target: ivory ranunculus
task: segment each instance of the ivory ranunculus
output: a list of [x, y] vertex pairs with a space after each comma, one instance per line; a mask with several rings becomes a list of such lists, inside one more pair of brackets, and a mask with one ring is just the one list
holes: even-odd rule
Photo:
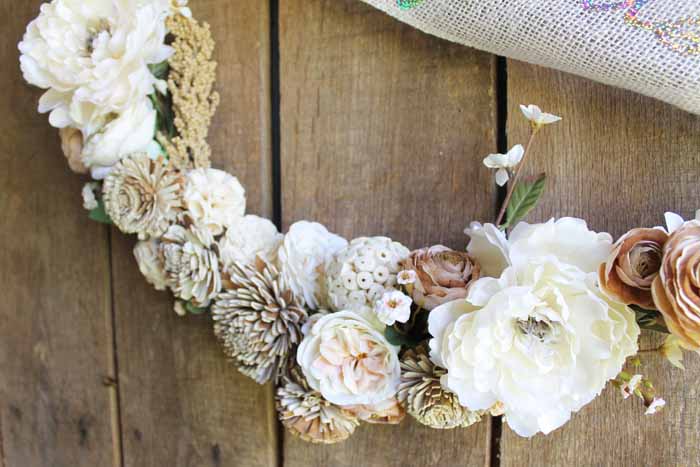
[[173, 12], [171, 2], [163, 0], [55, 0], [42, 5], [40, 15], [29, 24], [23, 39], [19, 46], [21, 68], [26, 81], [48, 91], [40, 99], [39, 112], [49, 112], [51, 125], [61, 128], [68, 126], [80, 128], [87, 137], [100, 128], [108, 114], [120, 114], [154, 92], [156, 80], [147, 65], [163, 62], [172, 54], [172, 49], [165, 44], [166, 30], [165, 18]]
[[327, 297], [325, 285], [326, 279], [325, 274], [329, 263], [335, 254], [347, 246], [348, 242], [343, 238], [328, 231], [323, 225], [306, 221], [301, 221], [292, 225], [286, 235], [278, 253], [278, 259], [282, 275], [298, 299], [302, 300], [305, 305], [314, 310], [326, 305]]
[[599, 268], [599, 283], [602, 289], [612, 297], [628, 305], [635, 304], [647, 309], [654, 309], [655, 307], [652, 297], [651, 286], [661, 267], [663, 247], [668, 238], [667, 232], [661, 228], [636, 228], [624, 235], [615, 243], [613, 251], [605, 263], [601, 264]]
[[383, 402], [395, 396], [400, 380], [400, 365], [398, 357], [399, 348], [390, 344], [381, 332], [377, 331], [370, 323], [354, 312], [343, 311], [326, 315], [316, 322], [298, 348], [297, 359], [310, 386], [320, 392], [327, 401], [343, 406], [354, 405], [375, 405]]
[[417, 279], [412, 288], [412, 297], [416, 304], [425, 309], [430, 310], [444, 303], [466, 297], [469, 285], [480, 276], [480, 265], [470, 257], [468, 253], [455, 251], [441, 245], [414, 251], [402, 264], [404, 269], [416, 271]]
[[227, 227], [231, 226], [245, 215], [246, 205], [245, 190], [238, 180], [233, 176], [221, 170], [200, 168], [190, 171], [187, 175], [187, 180], [184, 195], [185, 206], [192, 221], [200, 228], [206, 228], [214, 236], [222, 235]]
[[274, 264], [277, 257], [277, 251], [283, 239], [283, 235], [279, 233], [274, 224], [268, 220], [254, 215], [248, 215], [239, 219], [227, 228], [226, 233], [219, 242], [220, 257], [225, 266], [234, 262], [247, 263], [253, 263], [258, 256], [265, 261]]
[[693, 220], [684, 223], [671, 234], [663, 249], [663, 259], [659, 273], [653, 283], [652, 290], [654, 302], [663, 316], [670, 331], [680, 339], [684, 347], [695, 350], [700, 352], [700, 221]]
[[617, 376], [628, 357], [636, 353], [639, 329], [633, 312], [625, 306], [606, 297], [596, 287], [594, 273], [587, 273], [552, 256], [543, 256], [520, 261], [518, 265], [506, 269], [500, 279], [484, 278], [474, 283], [466, 300], [451, 302], [433, 310], [429, 318], [431, 355], [437, 363], [448, 370], [442, 381], [443, 385], [458, 395], [461, 404], [472, 410], [487, 410], [497, 403], [502, 403], [507, 423], [520, 436], [531, 436], [539, 432], [548, 433], [561, 426], [576, 412], [600, 394], [606, 383]]

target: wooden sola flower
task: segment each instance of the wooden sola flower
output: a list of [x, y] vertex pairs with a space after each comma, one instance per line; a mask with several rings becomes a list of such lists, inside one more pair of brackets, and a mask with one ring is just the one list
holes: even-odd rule
[[138, 234], [143, 237], [149, 236], [158, 237], [164, 234], [168, 228], [176, 219], [182, 208], [181, 198], [184, 182], [180, 173], [169, 169], [163, 159], [152, 160], [147, 153], [136, 153], [125, 158], [116, 164], [104, 181], [103, 190], [103, 198], [106, 212], [114, 223], [122, 232]]
[[219, 295], [212, 308], [212, 315], [215, 322], [214, 330], [229, 357], [234, 360], [241, 372], [261, 384], [278, 378], [280, 370], [285, 367], [293, 347], [299, 344], [302, 338], [301, 326], [308, 317], [307, 312], [299, 305], [292, 291], [288, 288], [275, 267], [259, 260], [253, 265], [247, 265], [237, 262], [233, 262], [227, 272], [230, 276], [223, 292]]
[[423, 347], [419, 347], [405, 352], [401, 360], [402, 375], [398, 395], [399, 400], [406, 406], [406, 411], [420, 423], [436, 429], [449, 429], [459, 427], [466, 427], [480, 421], [483, 412], [472, 411], [460, 404], [456, 395], [448, 391], [441, 386], [440, 379], [447, 371], [432, 364]]
[[279, 418], [281, 422], [289, 432], [308, 442], [316, 443], [331, 444], [343, 441], [350, 437], [354, 432], [359, 423], [358, 419], [350, 412], [325, 400], [320, 393], [310, 388], [305, 379], [300, 368], [294, 367], [283, 378], [282, 385], [278, 387], [276, 395], [276, 405]]

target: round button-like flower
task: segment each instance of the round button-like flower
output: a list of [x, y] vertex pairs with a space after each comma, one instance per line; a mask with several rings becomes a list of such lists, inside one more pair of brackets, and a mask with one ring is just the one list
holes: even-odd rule
[[429, 318], [431, 356], [436, 363], [448, 370], [442, 381], [443, 385], [458, 395], [461, 404], [472, 410], [486, 410], [501, 401], [508, 425], [521, 436], [531, 436], [539, 432], [548, 433], [559, 427], [601, 392], [607, 382], [617, 376], [628, 357], [636, 353], [639, 328], [630, 309], [602, 294], [596, 287], [595, 276], [550, 256], [537, 257], [506, 270], [500, 279], [484, 278], [473, 284], [467, 299], [451, 302], [433, 310]]
[[395, 396], [400, 380], [400, 365], [398, 357], [398, 347], [391, 345], [381, 332], [377, 331], [370, 323], [354, 312], [344, 311], [325, 315], [316, 322], [298, 348], [297, 359], [310, 386], [320, 392], [327, 401], [343, 406], [352, 405], [372, 405], [381, 403]]
[[663, 258], [660, 270], [652, 285], [652, 292], [654, 302], [662, 314], [670, 331], [681, 339], [684, 346], [694, 350], [700, 350], [700, 221], [694, 220], [685, 223], [671, 234], [663, 249]]
[[599, 284], [606, 293], [626, 304], [635, 304], [647, 309], [655, 309], [651, 291], [651, 286], [659, 271], [662, 261], [662, 249], [668, 238], [668, 234], [661, 228], [638, 228], [630, 231], [619, 239], [614, 246], [613, 251], [606, 262], [599, 266]]
[[404, 269], [415, 271], [417, 276], [412, 292], [412, 297], [416, 304], [428, 310], [432, 309], [444, 303], [466, 297], [468, 286], [480, 276], [480, 266], [468, 253], [455, 251], [440, 245], [413, 251], [409, 258], [402, 263]]
[[188, 172], [183, 198], [189, 216], [199, 228], [207, 229], [214, 236], [221, 235], [227, 227], [232, 225], [245, 214], [246, 205], [245, 190], [238, 180], [233, 176], [221, 170], [200, 168]]

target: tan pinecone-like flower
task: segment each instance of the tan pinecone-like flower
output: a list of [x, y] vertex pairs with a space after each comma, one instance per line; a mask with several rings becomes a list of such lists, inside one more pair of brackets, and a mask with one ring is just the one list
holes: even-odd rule
[[194, 168], [209, 168], [211, 150], [206, 140], [211, 120], [220, 102], [220, 95], [212, 89], [216, 80], [216, 63], [212, 58], [214, 45], [209, 26], [205, 24], [199, 25], [196, 20], [180, 15], [172, 15], [167, 20], [167, 27], [175, 39], [171, 45], [175, 52], [169, 61], [168, 89], [172, 96], [175, 128], [178, 134], [170, 140], [166, 134], [158, 133], [157, 138], [167, 152], [173, 165], [182, 170]]
[[288, 431], [305, 441], [315, 443], [331, 444], [343, 441], [349, 438], [354, 432], [359, 423], [358, 419], [353, 415], [340, 407], [325, 400], [320, 393], [311, 389], [305, 379], [300, 368], [294, 367], [282, 378], [282, 383], [277, 389], [276, 397], [278, 417]]
[[259, 259], [255, 264], [247, 265], [234, 261], [226, 271], [230, 276], [226, 281], [225, 289], [217, 298], [212, 308], [212, 316], [215, 322], [214, 330], [226, 352], [235, 362], [242, 373], [262, 384], [272, 379], [276, 380], [286, 365], [293, 347], [299, 344], [302, 338], [301, 327], [308, 317], [307, 311], [299, 305], [290, 289], [286, 286], [277, 269]]
[[421, 423], [435, 429], [447, 429], [470, 426], [480, 420], [483, 412], [479, 411], [472, 411], [465, 407], [461, 406], [456, 395], [443, 388], [440, 383], [440, 378], [446, 371], [434, 365], [430, 360], [424, 348], [420, 347], [415, 350], [406, 351], [401, 360], [402, 375], [398, 393], [399, 400], [405, 404], [408, 413]]
[[117, 227], [124, 233], [135, 233], [144, 236], [160, 237], [176, 219], [182, 208], [182, 193], [184, 181], [180, 173], [169, 168], [162, 159], [152, 160], [146, 153], [136, 153], [126, 157], [116, 164], [105, 180], [103, 186], [103, 198], [106, 212]]
[[185, 301], [189, 301], [197, 307], [206, 307], [215, 298], [222, 288], [222, 280], [217, 253], [212, 248], [211, 237], [205, 232], [175, 224], [170, 227], [162, 237], [159, 247], [163, 258], [163, 268], [170, 286], [177, 297]]

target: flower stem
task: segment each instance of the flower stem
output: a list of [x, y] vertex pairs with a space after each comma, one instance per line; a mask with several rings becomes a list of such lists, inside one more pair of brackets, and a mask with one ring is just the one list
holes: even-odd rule
[[515, 175], [512, 182], [508, 184], [508, 190], [495, 224], [498, 228], [502, 223], [514, 191], [520, 179], [522, 170], [527, 160], [533, 142], [538, 129], [533, 128], [530, 135], [523, 157], [517, 168]]

